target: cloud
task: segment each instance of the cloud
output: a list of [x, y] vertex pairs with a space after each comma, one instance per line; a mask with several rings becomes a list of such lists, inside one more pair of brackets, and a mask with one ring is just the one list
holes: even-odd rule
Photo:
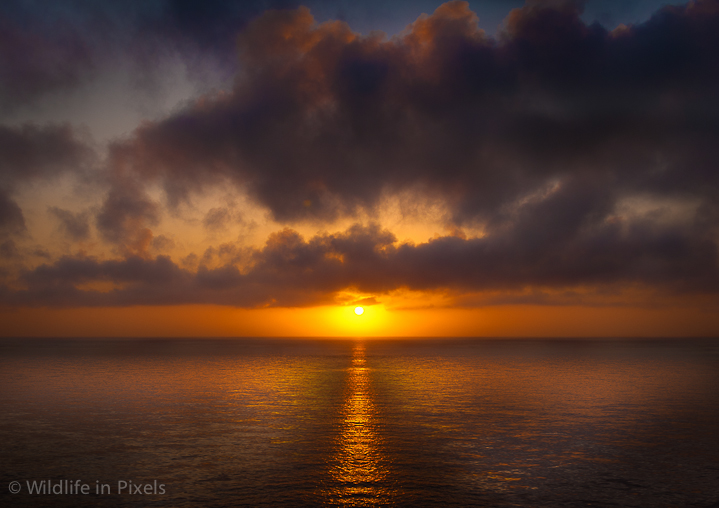
[[[18, 250], [14, 241], [10, 239], [0, 242], [0, 258], [8, 259], [17, 257], [19, 254]], [[3, 267], [0, 271], [0, 276], [5, 277], [8, 272]]]
[[48, 92], [61, 89], [68, 89], [77, 85], [94, 69], [94, 60], [93, 49], [89, 41], [71, 27], [62, 23], [42, 24], [29, 23], [21, 14], [20, 3], [9, 1], [0, 11], [0, 111], [12, 109], [19, 104], [29, 102], [35, 98]]
[[6, 189], [13, 189], [18, 182], [41, 178], [45, 179], [68, 172], [83, 173], [93, 161], [94, 153], [92, 149], [75, 131], [70, 125], [50, 125], [39, 126], [30, 124], [14, 127], [0, 126], [0, 186]]
[[159, 252], [168, 251], [175, 247], [175, 242], [170, 238], [164, 235], [154, 236], [150, 244], [150, 245], [154, 250]]
[[152, 29], [157, 33], [173, 39], [181, 39], [189, 41], [198, 46], [216, 51], [218, 46], [222, 46], [225, 51], [234, 53], [234, 42], [237, 32], [243, 28], [250, 20], [268, 9], [292, 8], [298, 5], [296, 1], [280, 0], [269, 1], [263, 0], [251, 0], [239, 3], [216, 0], [198, 2], [185, 0], [169, 0], [162, 3], [160, 12], [153, 17], [146, 20], [144, 26]]
[[[333, 301], [334, 295], [349, 288], [371, 295], [399, 290], [451, 290], [460, 295], [488, 291], [540, 292], [545, 289], [654, 287], [659, 291], [717, 293], [718, 285], [719, 168], [719, 0], [700, 0], [681, 7], [665, 7], [644, 23], [610, 30], [582, 22], [579, 1], [531, 2], [509, 14], [497, 39], [486, 36], [466, 2], [452, 1], [421, 17], [391, 40], [377, 33], [361, 37], [342, 21], [316, 24], [308, 8], [270, 11], [248, 23], [239, 37], [240, 70], [232, 90], [203, 97], [163, 119], [142, 124], [131, 136], [110, 146], [107, 175], [108, 189], [95, 221], [102, 239], [116, 246], [119, 259], [65, 258], [25, 273], [26, 290], [5, 290], [5, 301], [45, 304], [122, 305], [149, 303], [218, 303], [241, 306], [308, 305]], [[229, 243], [188, 258], [182, 268], [166, 257], [151, 258], [148, 250], [163, 211], [147, 189], [162, 185], [170, 209], [217, 185], [236, 187], [287, 228], [272, 235], [260, 250]], [[420, 244], [402, 243], [379, 225], [355, 226], [341, 233], [320, 233], [307, 240], [289, 226], [310, 222], [324, 226], [375, 211], [383, 198], [400, 192], [441, 202], [448, 211], [448, 229], [481, 231], [479, 238], [457, 233]], [[82, 163], [83, 152], [68, 127], [0, 129], [0, 153], [7, 190], [28, 175], [51, 175]], [[188, 18], [186, 34], [200, 47], [210, 47], [215, 38], [207, 29], [221, 8], [211, 3], [208, 13]], [[230, 219], [230, 209], [215, 207], [202, 220], [207, 229], [222, 229]], [[21, 224], [8, 190], [0, 207], [7, 224]], [[106, 293], [81, 288], [93, 281], [110, 281], [116, 288]], [[644, 203], [664, 203], [661, 214]], [[231, 30], [223, 24], [217, 37]], [[165, 278], [151, 279], [153, 269]]]
[[196, 1], [192, 0], [161, 0], [146, 2], [133, 2], [130, 8], [106, 1], [55, 4], [7, 0], [0, 5], [0, 112], [10, 111], [22, 104], [30, 104], [48, 94], [71, 90], [90, 82], [102, 73], [127, 61], [132, 62], [139, 82], [149, 86], [160, 76], [155, 75], [158, 61], [172, 54], [177, 55], [185, 62], [191, 74], [199, 79], [205, 64], [210, 60], [231, 74], [237, 70], [235, 53], [236, 35], [249, 21], [268, 8], [297, 7], [297, 2], [283, 0], [230, 2], [223, 0]]
[[209, 210], [202, 221], [203, 225], [206, 229], [215, 231], [225, 229], [233, 220], [233, 216], [230, 210], [226, 207], [216, 207]]
[[291, 222], [309, 219], [330, 221], [376, 206], [383, 193], [421, 186], [451, 204], [454, 223], [494, 221], [498, 210], [557, 179], [585, 175], [613, 186], [610, 202], [620, 194], [648, 190], [662, 196], [690, 192], [709, 203], [717, 199], [716, 152], [712, 144], [717, 127], [719, 68], [719, 19], [715, 0], [707, 0], [682, 7], [665, 8], [645, 23], [612, 33], [597, 24], [585, 25], [577, 2], [533, 2], [511, 12], [497, 41], [486, 36], [465, 2], [450, 2], [410, 25], [405, 33], [388, 41], [379, 35], [359, 36], [341, 21], [317, 25], [307, 9], [269, 12], [249, 25], [240, 38], [242, 71], [232, 92], [206, 98], [164, 120], [142, 126], [123, 149], [132, 155], [132, 168], [141, 179], [163, 182], [171, 202], [178, 203], [209, 185], [227, 180], [244, 189], [280, 221]]
[[6, 193], [0, 191], [0, 235], [17, 234], [26, 230], [24, 217], [20, 208], [14, 201], [9, 198]]
[[149, 228], [159, 222], [159, 205], [150, 200], [142, 187], [130, 179], [117, 178], [112, 182], [111, 187], [96, 217], [96, 225], [103, 238], [107, 241], [118, 246], [124, 252], [145, 256], [154, 236]]
[[50, 207], [47, 211], [58, 219], [67, 237], [74, 241], [80, 241], [85, 240], [90, 236], [89, 212], [74, 213], [57, 207]]
[[[482, 238], [465, 239], [454, 236], [440, 237], [423, 244], [397, 243], [394, 235], [377, 225], [364, 226], [356, 225], [335, 234], [318, 234], [307, 240], [290, 228], [270, 235], [264, 247], [252, 250], [243, 265], [234, 260], [209, 269], [204, 263], [195, 271], [180, 267], [164, 255], [153, 259], [137, 256], [105, 261], [82, 257], [67, 257], [25, 272], [21, 279], [27, 289], [14, 291], [6, 288], [1, 292], [3, 303], [19, 305], [86, 305], [90, 306], [197, 303], [221, 304], [242, 307], [281, 306], [303, 306], [334, 302], [347, 289], [375, 295], [364, 300], [367, 304], [376, 302], [373, 298], [398, 290], [423, 291], [449, 290], [466, 305], [477, 293], [503, 291], [525, 294], [524, 300], [550, 304], [547, 294], [555, 291], [563, 299], [572, 288], [590, 287], [618, 290], [625, 288], [650, 288], [666, 294], [704, 293], [716, 295], [719, 290], [719, 274], [716, 245], [708, 237], [699, 241], [681, 227], [667, 232], [639, 222], [624, 228], [615, 223], [599, 222], [567, 225], [567, 235], [555, 238], [552, 246], [517, 236], [536, 223], [537, 206], [531, 206], [512, 229]], [[563, 209], [577, 207], [577, 203], [560, 194], [551, 206]], [[82, 287], [87, 283], [110, 282], [115, 289], [103, 292]], [[582, 234], [570, 234], [574, 228], [582, 229]]]
[[27, 124], [14, 127], [0, 126], [0, 241], [3, 245], [2, 251], [5, 258], [18, 253], [14, 240], [10, 237], [21, 235], [27, 232], [23, 211], [15, 200], [13, 194], [22, 184], [43, 179], [48, 180], [70, 172], [83, 176], [94, 161], [94, 151], [79, 137], [69, 125], [53, 125], [39, 126]]

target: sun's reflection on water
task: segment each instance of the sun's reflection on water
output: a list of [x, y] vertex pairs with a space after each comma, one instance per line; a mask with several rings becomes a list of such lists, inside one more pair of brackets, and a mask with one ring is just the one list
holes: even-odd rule
[[328, 493], [328, 501], [335, 505], [352, 506], [366, 506], [387, 505], [391, 492], [386, 488], [387, 462], [383, 456], [378, 431], [378, 417], [373, 397], [369, 374], [370, 370], [366, 363], [364, 343], [357, 343], [353, 349], [352, 363], [348, 370], [346, 394], [340, 416], [336, 450], [332, 460], [330, 471], [333, 486]]

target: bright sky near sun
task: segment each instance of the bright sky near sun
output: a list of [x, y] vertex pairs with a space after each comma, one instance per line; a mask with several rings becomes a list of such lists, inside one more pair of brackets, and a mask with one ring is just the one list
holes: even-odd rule
[[182, 336], [497, 336], [716, 335], [719, 331], [719, 179], [715, 143], [719, 98], [719, 0], [689, 2], [589, 0], [472, 1], [260, 2], [147, 2], [127, 11], [114, 2], [38, 5], [12, 0], [0, 7], [7, 44], [0, 47], [0, 314], [4, 335]]

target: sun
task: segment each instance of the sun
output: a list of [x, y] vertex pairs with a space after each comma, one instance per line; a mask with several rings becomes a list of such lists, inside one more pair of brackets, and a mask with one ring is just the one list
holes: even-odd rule
[[363, 314], [364, 312], [364, 308], [359, 306], [354, 309], [355, 314], [359, 315], [358, 316]]

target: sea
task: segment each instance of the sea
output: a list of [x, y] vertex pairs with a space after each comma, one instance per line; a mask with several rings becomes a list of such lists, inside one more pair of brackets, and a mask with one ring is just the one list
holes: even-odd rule
[[241, 507], [719, 507], [719, 339], [266, 339], [81, 339], [0, 339], [0, 506]]

